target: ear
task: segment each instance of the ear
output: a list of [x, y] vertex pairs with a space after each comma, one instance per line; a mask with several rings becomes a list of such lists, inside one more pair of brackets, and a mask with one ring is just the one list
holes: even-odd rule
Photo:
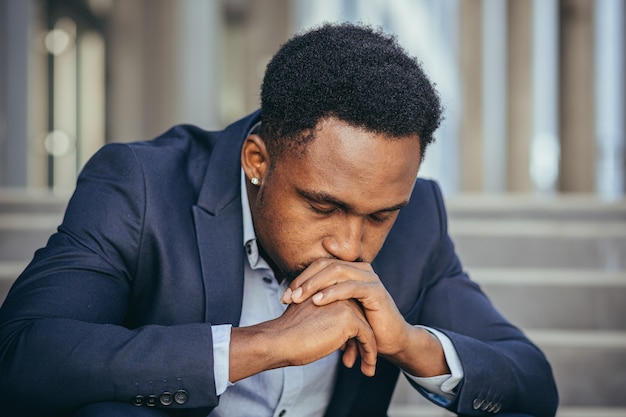
[[258, 178], [261, 184], [266, 176], [270, 166], [270, 162], [269, 155], [266, 148], [265, 143], [259, 135], [251, 134], [244, 141], [241, 153], [241, 164], [249, 182], [252, 178]]

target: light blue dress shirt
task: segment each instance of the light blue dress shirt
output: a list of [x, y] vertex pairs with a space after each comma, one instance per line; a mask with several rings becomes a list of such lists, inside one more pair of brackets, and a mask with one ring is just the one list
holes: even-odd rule
[[[308, 365], [275, 369], [262, 372], [232, 384], [228, 381], [229, 363], [230, 325], [212, 326], [214, 358], [214, 375], [217, 394], [220, 395], [220, 403], [209, 415], [209, 417], [262, 416], [284, 417], [288, 415], [311, 417], [319, 417], [323, 415], [332, 395], [340, 355], [339, 351]], [[242, 171], [241, 188], [244, 232], [243, 241], [247, 257], [244, 267], [244, 291], [240, 326], [248, 326], [274, 319], [282, 315], [287, 306], [279, 301], [287, 285], [278, 283], [273, 272], [267, 263], [259, 254], [245, 184], [245, 176]], [[448, 338], [436, 330], [424, 327], [438, 338], [442, 344], [451, 374], [427, 378], [415, 377], [405, 373], [408, 378], [428, 391], [443, 405], [454, 397], [456, 388], [463, 377], [463, 371], [456, 351]]]

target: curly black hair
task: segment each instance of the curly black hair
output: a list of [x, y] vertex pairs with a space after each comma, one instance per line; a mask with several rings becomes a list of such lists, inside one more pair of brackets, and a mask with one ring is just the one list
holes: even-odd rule
[[399, 46], [395, 37], [361, 24], [344, 23], [340, 24], [327, 24], [294, 37], [283, 45], [268, 64], [261, 88], [261, 134], [272, 157], [278, 157], [286, 149], [302, 145], [314, 137], [314, 129], [319, 121], [328, 117], [335, 117], [356, 127], [395, 138], [404, 137], [418, 133], [420, 140], [422, 158], [428, 144], [433, 141], [433, 134], [441, 122], [442, 110], [438, 94], [418, 62]]

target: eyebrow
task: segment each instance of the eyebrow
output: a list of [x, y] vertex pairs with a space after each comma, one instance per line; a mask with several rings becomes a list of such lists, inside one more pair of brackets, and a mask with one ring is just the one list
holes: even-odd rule
[[[352, 205], [341, 200], [331, 195], [324, 192], [319, 192], [309, 191], [301, 189], [297, 189], [297, 192], [306, 199], [317, 203], [326, 204], [331, 204], [347, 212], [357, 212]], [[393, 206], [383, 208], [375, 211], [374, 213], [391, 212], [399, 210], [409, 204], [407, 200]]]

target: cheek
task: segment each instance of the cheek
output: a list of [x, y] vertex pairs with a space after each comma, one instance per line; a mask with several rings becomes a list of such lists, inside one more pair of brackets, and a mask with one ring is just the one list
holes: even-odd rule
[[301, 251], [310, 252], [318, 242], [323, 234], [321, 225], [317, 222], [309, 218], [306, 214], [296, 208], [292, 207], [291, 209], [286, 210], [281, 220], [277, 226], [281, 228], [284, 240]]
[[272, 245], [282, 258], [294, 261], [306, 260], [316, 251], [316, 243], [319, 247], [320, 237], [320, 229], [316, 223], [311, 221], [295, 204], [291, 204], [283, 199], [281, 204], [268, 204], [264, 206], [264, 215], [262, 228], [265, 233], [262, 234], [272, 240]]

